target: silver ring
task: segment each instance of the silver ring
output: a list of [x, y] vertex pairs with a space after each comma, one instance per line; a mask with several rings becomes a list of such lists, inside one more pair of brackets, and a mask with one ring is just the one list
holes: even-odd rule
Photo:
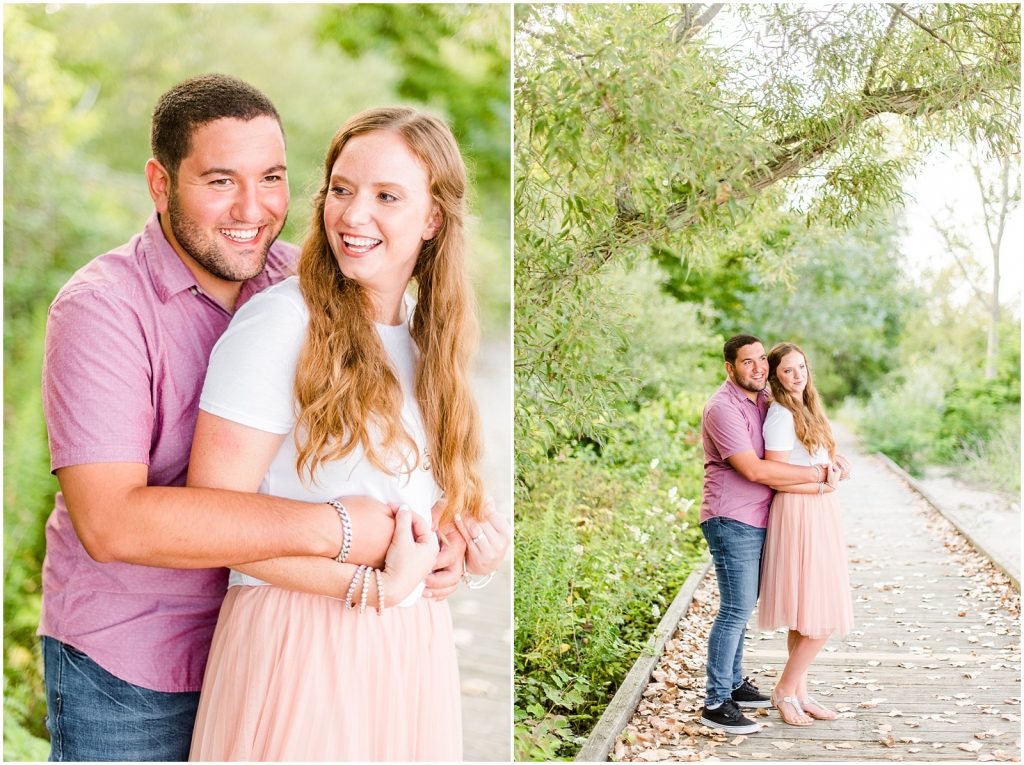
[[471, 539], [471, 541], [475, 544], [479, 544], [480, 541], [485, 538], [485, 534], [482, 532], [476, 536]]

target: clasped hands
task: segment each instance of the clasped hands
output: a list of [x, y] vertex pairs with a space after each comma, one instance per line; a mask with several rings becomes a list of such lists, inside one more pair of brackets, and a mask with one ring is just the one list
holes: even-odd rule
[[[455, 514], [454, 524], [438, 529], [440, 548], [434, 568], [425, 581], [426, 587], [422, 596], [436, 600], [442, 600], [456, 590], [464, 573], [486, 575], [495, 571], [503, 560], [511, 542], [512, 533], [510, 525], [496, 510], [493, 498], [488, 496], [484, 498], [483, 519], [478, 521]], [[436, 521], [443, 510], [443, 500], [433, 506], [432, 515]]]
[[402, 511], [397, 505], [381, 503], [368, 497], [344, 497], [344, 501], [352, 512], [352, 519], [358, 536], [388, 542], [386, 558], [368, 562], [375, 566], [382, 566], [389, 584], [388, 599], [400, 600], [421, 581], [426, 581], [423, 596], [435, 600], [442, 600], [456, 590], [464, 574], [486, 575], [496, 571], [511, 544], [511, 526], [495, 509], [493, 498], [485, 496], [482, 520], [478, 521], [456, 514], [453, 524], [434, 530], [444, 509], [443, 500], [435, 504], [432, 510], [432, 522], [408, 510]]

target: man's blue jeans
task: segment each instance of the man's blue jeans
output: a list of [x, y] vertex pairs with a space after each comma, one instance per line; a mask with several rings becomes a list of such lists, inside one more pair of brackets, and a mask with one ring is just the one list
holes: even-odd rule
[[42, 637], [48, 712], [46, 723], [51, 737], [50, 761], [187, 761], [200, 693], [170, 693], [148, 690], [123, 681], [109, 673], [78, 650], [50, 637]]
[[730, 698], [733, 690], [743, 683], [742, 666], [743, 640], [747, 623], [758, 598], [761, 556], [767, 529], [754, 527], [729, 518], [713, 517], [702, 523], [701, 527], [713, 558], [720, 597], [720, 608], [711, 630], [709, 640], [707, 666], [706, 705], [714, 706]]

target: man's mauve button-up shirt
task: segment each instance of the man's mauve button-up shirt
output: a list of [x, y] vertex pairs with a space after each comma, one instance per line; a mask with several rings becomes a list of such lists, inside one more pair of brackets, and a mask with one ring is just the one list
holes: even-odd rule
[[701, 428], [705, 457], [703, 494], [700, 515], [701, 524], [712, 517], [727, 517], [755, 527], [763, 528], [767, 526], [768, 513], [774, 492], [769, 486], [749, 481], [734, 469], [727, 461], [729, 457], [747, 450], [753, 451], [758, 458], [764, 458], [764, 442], [762, 428], [767, 412], [768, 390], [762, 390], [754, 402], [731, 380], [727, 379], [711, 398], [703, 411]]
[[[199, 400], [211, 349], [229, 323], [232, 315], [198, 287], [194, 277], [167, 241], [154, 212], [142, 232], [126, 244], [95, 259], [74, 274], [57, 295], [49, 310], [41, 387], [53, 469], [91, 463], [138, 463], [147, 465], [149, 486], [184, 486]], [[153, 690], [172, 692], [199, 691], [218, 611], [226, 589], [227, 569], [178, 570], [120, 563], [97, 563], [86, 552], [74, 530], [61, 493], [46, 526], [47, 551], [43, 566], [43, 607], [38, 633], [56, 638], [88, 654], [98, 664], [122, 680]], [[293, 273], [297, 248], [279, 241], [270, 248], [264, 273], [242, 284], [238, 306], [259, 291]]]

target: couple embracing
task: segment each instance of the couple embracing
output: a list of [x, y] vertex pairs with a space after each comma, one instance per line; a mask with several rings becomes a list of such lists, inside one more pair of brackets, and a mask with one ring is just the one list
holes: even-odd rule
[[[810, 726], [814, 719], [833, 720], [838, 715], [808, 694], [808, 670], [831, 633], [846, 634], [853, 628], [853, 614], [839, 507], [835, 491], [840, 480], [850, 477], [850, 463], [835, 451], [837, 445], [813, 384], [809, 362], [800, 347], [782, 342], [766, 353], [759, 338], [739, 334], [724, 343], [726, 380], [708, 402], [702, 415], [702, 435], [705, 454], [705, 478], [700, 523], [713, 559], [721, 604], [709, 636], [706, 695], [701, 722], [709, 727], [739, 734], [758, 732], [760, 726], [742, 714], [741, 709], [775, 706], [786, 724]], [[745, 628], [760, 594], [758, 626], [765, 631], [787, 626], [788, 661], [769, 699], [741, 672]]]
[[261, 91], [233, 77], [205, 74], [174, 86], [154, 109], [146, 181], [156, 209], [140, 235], [80, 269], [54, 299], [47, 325], [42, 391], [53, 467], [61, 489], [47, 525], [41, 624], [52, 760], [461, 760], [459, 688], [451, 620], [445, 599], [464, 577], [491, 575], [507, 551], [511, 531], [484, 493], [478, 467], [483, 443], [467, 370], [477, 326], [464, 263], [465, 166], [447, 124], [408, 108], [371, 109], [346, 120], [329, 144], [307, 238], [300, 250], [278, 241], [289, 204], [284, 135], [277, 109]]

